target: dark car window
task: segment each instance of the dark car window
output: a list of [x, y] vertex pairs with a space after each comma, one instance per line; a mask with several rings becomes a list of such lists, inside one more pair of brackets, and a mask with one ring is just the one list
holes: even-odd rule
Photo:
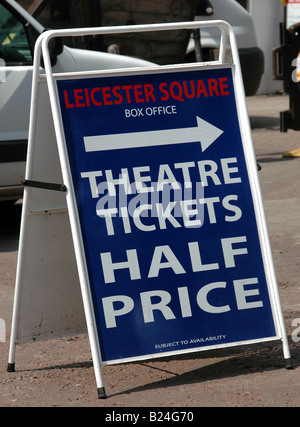
[[25, 27], [21, 21], [17, 19], [14, 15], [1, 4], [0, 5], [0, 58], [8, 65], [13, 65], [22, 64], [24, 65], [32, 63], [32, 55], [30, 46]]

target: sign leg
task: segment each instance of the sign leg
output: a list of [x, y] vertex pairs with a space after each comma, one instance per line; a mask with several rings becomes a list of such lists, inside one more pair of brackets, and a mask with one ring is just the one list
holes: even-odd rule
[[99, 399], [103, 399], [107, 398], [105, 388], [103, 382], [101, 370], [101, 365], [100, 350], [98, 344], [95, 340], [94, 331], [90, 331], [89, 334], [91, 349], [94, 368], [95, 377], [96, 381], [98, 396]]
[[13, 363], [8, 362], [7, 371], [8, 372], [15, 372], [15, 365], [14, 361]]
[[15, 372], [15, 358], [16, 342], [17, 338], [18, 320], [19, 309], [20, 295], [21, 292], [19, 290], [20, 286], [18, 286], [19, 284], [17, 279], [16, 283], [16, 287], [14, 303], [12, 321], [11, 332], [10, 341], [9, 356], [8, 361], [7, 372]]
[[12, 324], [10, 342], [9, 355], [7, 368], [7, 372], [15, 372], [15, 358], [16, 340], [17, 322], [16, 318], [17, 318], [16, 312], [19, 311], [16, 309], [17, 303], [17, 294], [16, 297], [14, 304], [14, 308]]
[[283, 350], [285, 361], [285, 365], [286, 369], [290, 370], [294, 368], [290, 352], [289, 344], [288, 343], [287, 336], [285, 335], [283, 339]]
[[294, 369], [292, 360], [291, 358], [287, 358], [286, 360], [285, 358], [285, 366], [287, 370], [291, 370]]
[[25, 188], [24, 191], [22, 213], [20, 233], [19, 253], [18, 256], [16, 274], [15, 291], [13, 307], [12, 320], [11, 328], [10, 345], [7, 372], [15, 372], [15, 354], [17, 338], [17, 334], [19, 321], [19, 316], [21, 300], [22, 288], [21, 290], [22, 279], [21, 277], [24, 266], [23, 267], [24, 262], [23, 260], [24, 256], [25, 238], [26, 223], [27, 217], [26, 215], [27, 211], [27, 203], [28, 195]]
[[[293, 364], [290, 351], [287, 335], [284, 323], [284, 319], [281, 311], [280, 322], [280, 323], [282, 334], [282, 338], [283, 352], [285, 363], [285, 365], [286, 369], [290, 370], [293, 369]], [[279, 303], [279, 308], [280, 306], [280, 301]]]
[[107, 397], [106, 394], [105, 389], [104, 387], [100, 387], [99, 389], [98, 387], [98, 398], [101, 399], [105, 399]]

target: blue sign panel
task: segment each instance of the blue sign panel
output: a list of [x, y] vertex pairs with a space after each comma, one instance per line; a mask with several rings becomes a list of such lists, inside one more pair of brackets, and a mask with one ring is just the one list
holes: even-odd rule
[[104, 363], [172, 352], [180, 352], [276, 337], [275, 328], [255, 213], [239, 125], [231, 67], [128, 75], [119, 75], [57, 81], [58, 91], [71, 172], [79, 214], [102, 358]]

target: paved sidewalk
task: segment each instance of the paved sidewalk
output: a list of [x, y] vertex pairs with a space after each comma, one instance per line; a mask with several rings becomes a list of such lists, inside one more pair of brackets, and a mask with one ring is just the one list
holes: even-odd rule
[[290, 320], [295, 317], [300, 317], [300, 234], [300, 188], [299, 184], [300, 172], [300, 159], [287, 159], [282, 157], [283, 152], [300, 147], [300, 132], [290, 130], [286, 133], [281, 133], [279, 125], [279, 112], [289, 108], [289, 96], [275, 95], [273, 96], [260, 96], [247, 98], [248, 110], [251, 124], [254, 147], [257, 159], [262, 168], [259, 174], [270, 238], [278, 283], [282, 300], [282, 306], [288, 320], [287, 325], [288, 330]]

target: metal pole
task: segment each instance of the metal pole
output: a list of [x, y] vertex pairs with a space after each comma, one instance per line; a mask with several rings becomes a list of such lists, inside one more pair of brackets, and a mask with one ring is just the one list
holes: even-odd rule
[[62, 170], [63, 179], [67, 189], [66, 197], [73, 238], [75, 252], [81, 289], [86, 320], [92, 355], [95, 374], [98, 393], [98, 398], [106, 398], [105, 390], [102, 379], [101, 370], [102, 363], [100, 354], [99, 341], [96, 329], [96, 323], [92, 303], [87, 268], [85, 260], [84, 249], [81, 235], [80, 234], [80, 224], [73, 191], [71, 175], [67, 159], [67, 154], [65, 145], [63, 127], [58, 107], [59, 103], [57, 97], [56, 85], [53, 77], [49, 49], [49, 43], [52, 35], [48, 33], [43, 37], [42, 44], [42, 50], [49, 93], [50, 102], [52, 110], [54, 126], [56, 135]]
[[[20, 243], [18, 253], [17, 269], [15, 291], [13, 310], [11, 332], [9, 354], [7, 372], [15, 372], [15, 349], [16, 345], [19, 320], [19, 314], [22, 290], [21, 288], [22, 280], [21, 276], [23, 269], [23, 253], [25, 245], [25, 240], [23, 237], [26, 228], [27, 210], [27, 204], [29, 188], [24, 188], [24, 192], [20, 233]], [[26, 179], [30, 179], [32, 172], [32, 156], [29, 154], [34, 152], [35, 134], [36, 129], [37, 105], [38, 89], [39, 71], [41, 55], [41, 39], [38, 39], [35, 46], [34, 56], [35, 60], [33, 68], [33, 77], [31, 99], [31, 117], [29, 130], [26, 169], [25, 176]]]

